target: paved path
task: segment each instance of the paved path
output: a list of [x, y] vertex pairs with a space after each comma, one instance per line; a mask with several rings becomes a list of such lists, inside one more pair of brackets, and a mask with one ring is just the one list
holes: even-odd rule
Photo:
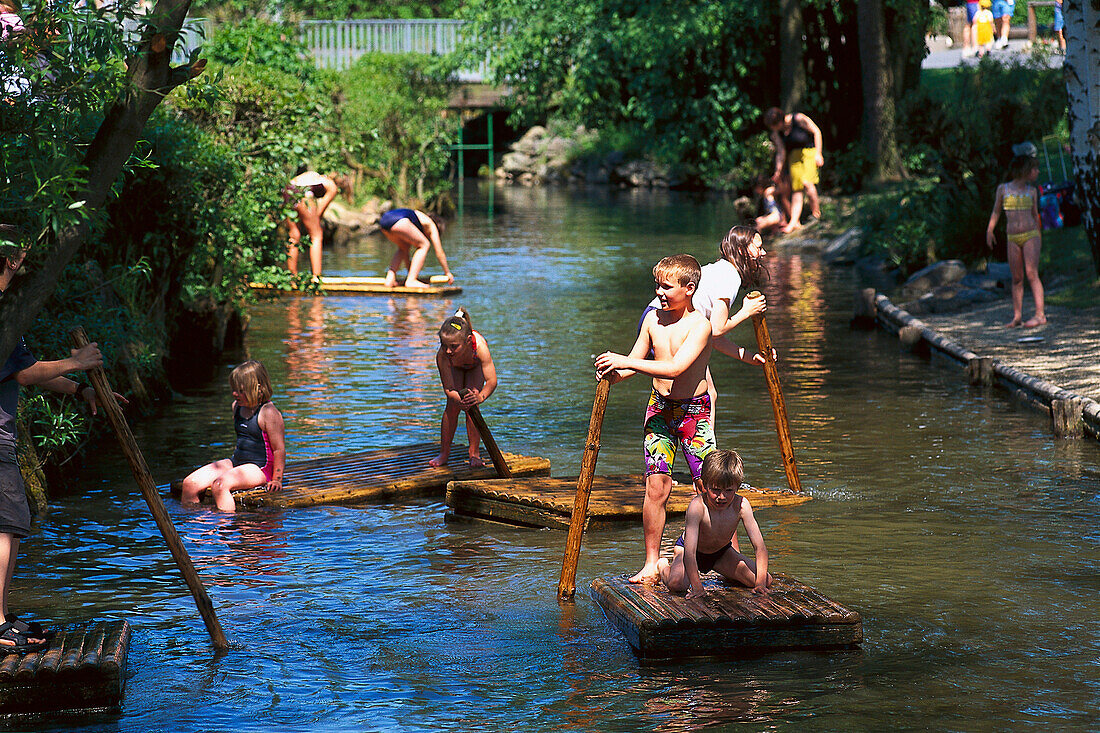
[[[961, 46], [949, 47], [938, 41], [929, 43], [930, 52], [922, 62], [922, 68], [931, 69], [953, 68], [963, 64], [971, 66], [977, 65], [980, 60], [976, 57], [963, 58]], [[1008, 48], [991, 51], [991, 58], [1002, 63], [1017, 63], [1021, 62], [1030, 55], [1030, 45], [1026, 40], [1010, 39]], [[1052, 52], [1049, 57], [1048, 63], [1051, 68], [1061, 68], [1065, 56]]]

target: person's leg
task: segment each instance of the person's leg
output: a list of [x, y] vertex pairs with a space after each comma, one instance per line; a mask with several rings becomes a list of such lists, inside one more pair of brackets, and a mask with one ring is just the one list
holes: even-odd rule
[[202, 493], [211, 486], [219, 476], [233, 468], [232, 461], [228, 459], [222, 459], [206, 465], [194, 471], [182, 481], [180, 504], [196, 503], [200, 500]]
[[[718, 559], [713, 568], [724, 577], [751, 588], [756, 585], [756, 564], [754, 560], [731, 548]], [[766, 586], [771, 586], [774, 579], [770, 572], [767, 577]]]
[[448, 399], [441, 421], [440, 438], [440, 455], [429, 461], [429, 466], [436, 467], [446, 465], [448, 461], [451, 447], [457, 427], [459, 413], [463, 412], [459, 403]]
[[0, 537], [0, 571], [2, 575], [0, 589], [0, 612], [5, 620], [9, 612], [8, 605], [8, 591], [14, 572], [20, 539], [9, 532], [1, 532]]
[[[1035, 315], [1023, 324], [1025, 328], [1032, 328], [1043, 325], [1047, 322], [1045, 314], [1045, 300], [1044, 289], [1038, 271], [1039, 257], [1041, 246], [1041, 238], [1037, 236], [1025, 243], [1022, 253], [1024, 275], [1030, 287], [1035, 304]], [[1021, 301], [1022, 299], [1022, 283], [1021, 285]]]
[[628, 580], [632, 583], [652, 583], [659, 579], [658, 562], [660, 558], [660, 548], [666, 517], [666, 507], [673, 483], [671, 474], [652, 474], [646, 477], [646, 492], [642, 509], [643, 536], [645, 551], [645, 562], [643, 568]]
[[1013, 309], [1013, 319], [1005, 325], [1009, 328], [1019, 326], [1022, 320], [1022, 304], [1025, 276], [1022, 251], [1020, 247], [1009, 240], [1007, 247], [1007, 257], [1012, 276], [1011, 291], [1011, 297]]
[[250, 489], [266, 484], [268, 480], [261, 467], [250, 463], [238, 466], [221, 474], [211, 485], [211, 489], [217, 508], [222, 511], [235, 512], [235, 503], [232, 496], [232, 491]]
[[389, 230], [383, 230], [384, 236], [396, 245], [397, 249], [392, 257], [385, 276], [385, 285], [388, 287], [393, 287], [397, 285], [397, 274], [408, 259], [408, 248], [401, 237], [392, 235]]
[[[386, 236], [397, 244], [404, 251], [402, 257], [409, 256], [409, 272], [404, 284], [408, 287], [428, 287], [427, 283], [420, 282], [418, 277], [425, 263], [431, 244], [430, 240], [408, 219], [402, 219], [393, 225], [391, 229], [385, 232]], [[387, 272], [387, 282], [390, 276]], [[395, 275], [396, 271], [391, 267]]]
[[297, 275], [298, 271], [298, 260], [299, 250], [298, 248], [301, 236], [301, 230], [297, 222], [288, 219], [288, 234], [289, 238], [287, 266], [292, 275]]
[[316, 211], [311, 211], [309, 217], [303, 217], [303, 222], [311, 242], [309, 252], [311, 269], [313, 277], [319, 278], [322, 271], [323, 239], [323, 227], [320, 217], [316, 215]]
[[666, 558], [661, 558], [658, 562], [658, 571], [661, 579], [671, 592], [684, 593], [688, 588], [683, 558], [683, 549], [677, 545], [674, 550], [674, 557], [671, 563]]
[[811, 213], [814, 218], [820, 218], [821, 215], [820, 206], [816, 184], [807, 182], [804, 186], [805, 195], [806, 199], [809, 204]]
[[[484, 466], [484, 462], [480, 457], [480, 433], [466, 410], [466, 424], [468, 440], [468, 457], [471, 468], [478, 468]], [[485, 380], [483, 367], [479, 364], [464, 373], [463, 389], [472, 389], [478, 391], [484, 386]]]

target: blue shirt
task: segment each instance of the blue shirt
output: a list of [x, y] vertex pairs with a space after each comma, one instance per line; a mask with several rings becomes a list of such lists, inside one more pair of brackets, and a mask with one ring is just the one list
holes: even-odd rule
[[16, 417], [20, 386], [15, 377], [17, 373], [35, 364], [37, 360], [27, 347], [21, 338], [18, 344], [9, 356], [0, 370], [0, 458], [10, 454], [14, 461], [14, 451], [16, 443]]

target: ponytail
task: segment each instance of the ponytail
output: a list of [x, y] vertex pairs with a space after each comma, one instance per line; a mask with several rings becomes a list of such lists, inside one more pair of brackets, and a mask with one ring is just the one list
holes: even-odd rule
[[455, 311], [454, 315], [446, 319], [441, 326], [438, 333], [441, 340], [446, 339], [452, 341], [461, 341], [471, 338], [473, 331], [470, 316], [465, 308], [460, 308]]

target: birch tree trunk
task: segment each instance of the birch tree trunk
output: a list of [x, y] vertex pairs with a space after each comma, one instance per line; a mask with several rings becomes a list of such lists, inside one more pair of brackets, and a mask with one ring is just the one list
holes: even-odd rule
[[1100, 0], [1064, 0], [1066, 50], [1064, 69], [1069, 107], [1069, 117], [1075, 180], [1074, 198], [1082, 211], [1082, 221], [1090, 246], [1096, 272], [1100, 277]]

